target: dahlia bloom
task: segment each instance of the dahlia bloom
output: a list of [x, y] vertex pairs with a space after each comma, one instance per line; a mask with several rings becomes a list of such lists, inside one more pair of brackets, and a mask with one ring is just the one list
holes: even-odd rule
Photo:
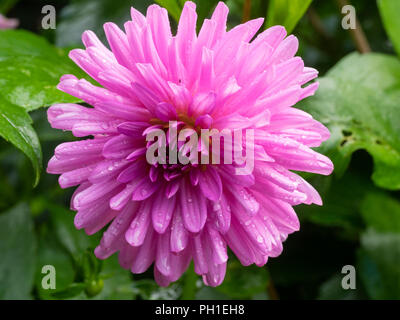
[[1, 13], [0, 15], [0, 29], [12, 29], [16, 28], [19, 24], [19, 23], [18, 19], [9, 19], [4, 16]]
[[[282, 26], [272, 27], [253, 38], [263, 23], [263, 19], [253, 20], [226, 31], [228, 8], [220, 1], [211, 18], [205, 20], [197, 35], [195, 3], [186, 2], [180, 18], [177, 35], [171, 34], [167, 11], [156, 5], [149, 6], [146, 17], [132, 8], [132, 20], [125, 23], [125, 33], [112, 23], [105, 23], [104, 28], [111, 50], [105, 47], [91, 31], [86, 31], [82, 37], [86, 50], [77, 49], [70, 52], [70, 58], [103, 87], [96, 86], [85, 80], [68, 74], [61, 78], [57, 88], [82, 100], [92, 107], [70, 104], [52, 105], [48, 111], [48, 118], [53, 128], [71, 131], [77, 137], [90, 137], [84, 140], [64, 143], [57, 147], [47, 169], [49, 173], [60, 174], [59, 183], [62, 188], [77, 186], [70, 205], [76, 211], [75, 226], [93, 234], [108, 226], [95, 253], [98, 258], [105, 259], [118, 251], [121, 266], [135, 273], [143, 273], [154, 263], [154, 279], [163, 286], [179, 279], [193, 259], [196, 274], [202, 275], [205, 285], [218, 286], [225, 276], [229, 247], [243, 265], [265, 265], [269, 257], [277, 257], [282, 251], [282, 243], [290, 233], [299, 230], [299, 221], [292, 207], [301, 203], [322, 205], [321, 198], [311, 185], [290, 169], [328, 175], [333, 169], [331, 160], [313, 150], [329, 137], [329, 131], [308, 114], [293, 107], [298, 101], [314, 94], [319, 84], [304, 85], [318, 76], [315, 69], [305, 67], [301, 58], [294, 56], [298, 48], [298, 40], [293, 36], [287, 36]], [[150, 164], [144, 154], [152, 144], [146, 140], [145, 134], [157, 129], [171, 131], [170, 121], [176, 121], [176, 128], [250, 129], [254, 130], [254, 171], [244, 175], [235, 175], [236, 164]]]

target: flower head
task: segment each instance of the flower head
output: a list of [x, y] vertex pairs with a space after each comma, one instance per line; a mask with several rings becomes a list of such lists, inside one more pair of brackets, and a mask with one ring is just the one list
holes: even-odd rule
[[[72, 200], [72, 209], [77, 211], [74, 224], [91, 235], [109, 225], [95, 251], [97, 258], [104, 259], [119, 251], [119, 264], [135, 273], [144, 273], [154, 262], [154, 277], [161, 286], [178, 280], [193, 259], [196, 273], [202, 276], [206, 285], [217, 286], [224, 280], [229, 247], [243, 264], [263, 266], [270, 257], [277, 257], [282, 251], [282, 243], [289, 234], [299, 229], [299, 222], [292, 206], [302, 203], [322, 205], [321, 199], [312, 186], [290, 169], [329, 175], [333, 168], [330, 159], [311, 150], [329, 137], [329, 131], [308, 114], [293, 107], [299, 101], [313, 94], [319, 84], [304, 85], [317, 76], [317, 70], [305, 67], [301, 58], [294, 56], [298, 48], [298, 40], [293, 36], [287, 36], [284, 27], [274, 26], [253, 38], [263, 23], [263, 19], [253, 20], [226, 31], [228, 8], [220, 1], [211, 18], [205, 20], [197, 35], [195, 3], [185, 2], [176, 36], [171, 34], [167, 11], [156, 5], [149, 6], [146, 17], [132, 8], [132, 20], [125, 23], [125, 33], [112, 23], [106, 23], [104, 28], [111, 50], [105, 47], [91, 31], [83, 33], [84, 49], [71, 50], [70, 57], [102, 87], [71, 75], [63, 76], [57, 88], [83, 100], [93, 108], [70, 103], [53, 105], [48, 112], [48, 118], [53, 128], [71, 131], [77, 137], [91, 137], [84, 140], [60, 144], [48, 165], [48, 173], [61, 174], [59, 181], [62, 188], [78, 186]], [[242, 165], [235, 159], [230, 163], [195, 163], [171, 162], [170, 153], [164, 163], [147, 161], [146, 153], [158, 142], [146, 139], [147, 134], [161, 130], [170, 136], [171, 131], [181, 134], [184, 129], [192, 129], [187, 138], [204, 129], [253, 130], [254, 170], [238, 176], [236, 169]], [[211, 155], [201, 137], [194, 154]], [[225, 158], [234, 151], [224, 144]], [[168, 146], [174, 145], [174, 140], [166, 138]], [[247, 136], [238, 145], [249, 143]], [[179, 140], [177, 149], [181, 150], [183, 142]]]
[[0, 29], [12, 29], [16, 28], [19, 24], [19, 23], [18, 19], [9, 19], [4, 16], [1, 13], [0, 15]]

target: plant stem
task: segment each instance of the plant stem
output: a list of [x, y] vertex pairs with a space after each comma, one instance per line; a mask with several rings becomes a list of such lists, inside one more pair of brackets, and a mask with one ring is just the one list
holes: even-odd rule
[[267, 293], [270, 300], [280, 300], [280, 298], [273, 281], [271, 275], [271, 274], [268, 269], [267, 271], [269, 276], [269, 278], [267, 286]]
[[[371, 52], [371, 48], [357, 16], [356, 17], [356, 28], [354, 29], [348, 29], [357, 49], [360, 53], [366, 53]], [[346, 0], [336, 0], [340, 10], [346, 5], [350, 5], [350, 1]]]
[[339, 46], [336, 39], [332, 37], [327, 33], [324, 25], [318, 13], [312, 5], [311, 5], [307, 11], [306, 15], [311, 24], [311, 25], [316, 32], [317, 37], [310, 38], [305, 35], [302, 37], [306, 38], [309, 43], [317, 47], [322, 51], [323, 51], [330, 56], [335, 60], [341, 59], [341, 54], [338, 50]]
[[325, 29], [320, 17], [319, 16], [315, 9], [314, 10], [313, 6], [310, 6], [306, 13], [306, 14], [309, 19], [311, 23], [311, 24], [317, 33], [325, 40], [331, 40]]
[[243, 8], [242, 21], [243, 23], [249, 21], [251, 17], [251, 0], [245, 0], [244, 3]]

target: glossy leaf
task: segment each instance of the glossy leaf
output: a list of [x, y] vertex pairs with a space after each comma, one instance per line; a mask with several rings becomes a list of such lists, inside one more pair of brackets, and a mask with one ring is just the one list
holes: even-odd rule
[[79, 102], [79, 99], [59, 91], [56, 87], [59, 82], [60, 77], [65, 74], [74, 74], [80, 78], [85, 77], [84, 73], [67, 57], [67, 52], [57, 49], [42, 38], [26, 31], [18, 30], [0, 30], [0, 91], [4, 98], [12, 103], [22, 107], [29, 111], [56, 103]]
[[31, 125], [32, 121], [30, 117], [24, 109], [18, 106], [12, 104], [0, 96], [0, 136], [11, 143], [23, 152], [30, 160], [35, 172], [35, 185], [38, 183], [42, 165], [42, 155], [40, 143], [35, 131], [34, 130]]
[[400, 120], [400, 62], [397, 58], [382, 54], [367, 54], [361, 55], [354, 53], [344, 58], [320, 80], [320, 87], [315, 96], [302, 102], [298, 106], [311, 114], [329, 128], [332, 134], [331, 139], [322, 145], [321, 151], [330, 156], [335, 165], [335, 173], [340, 176], [347, 168], [353, 152], [360, 149], [366, 150], [372, 157], [374, 161], [374, 170], [372, 178], [376, 185], [388, 189], [395, 190], [400, 189]]
[[288, 33], [291, 33], [303, 15], [304, 15], [312, 1], [313, 0], [270, 0], [267, 15], [267, 26], [282, 25], [285, 27]]

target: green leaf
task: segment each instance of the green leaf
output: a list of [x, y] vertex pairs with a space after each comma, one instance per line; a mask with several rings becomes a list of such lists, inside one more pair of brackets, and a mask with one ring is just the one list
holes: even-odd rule
[[86, 286], [84, 283], [72, 283], [66, 288], [62, 290], [52, 293], [52, 298], [57, 299], [67, 299], [76, 298], [79, 294], [83, 292]]
[[361, 205], [361, 212], [366, 224], [370, 227], [379, 232], [391, 232], [400, 234], [400, 202], [396, 200], [387, 194], [382, 192], [372, 192], [367, 194]]
[[153, 2], [149, 0], [135, 0], [137, 1], [127, 0], [75, 0], [61, 10], [59, 17], [60, 21], [57, 26], [56, 33], [56, 45], [63, 47], [74, 46], [81, 45], [81, 35], [86, 30], [91, 30], [96, 33], [102, 41], [105, 41], [105, 35], [103, 29], [103, 24], [107, 22], [113, 22], [122, 27], [124, 23], [130, 19], [130, 9], [132, 6], [142, 12], [146, 12], [147, 7]]
[[310, 113], [318, 120], [325, 124], [333, 133], [331, 139], [319, 150], [331, 157], [335, 165], [335, 172], [340, 175], [345, 171], [350, 160], [352, 153], [360, 149], [364, 149], [373, 157], [374, 163], [373, 181], [380, 187], [392, 190], [400, 189], [400, 69], [400, 62], [397, 58], [382, 54], [367, 54], [361, 55], [354, 53], [344, 58], [320, 80], [320, 87], [315, 96], [298, 104], [300, 108]]
[[199, 279], [198, 275], [195, 272], [193, 263], [191, 263], [189, 267], [186, 271], [184, 275], [184, 279], [183, 284], [181, 300], [193, 300], [195, 297], [197, 290], [197, 282]]
[[179, 0], [156, 0], [157, 3], [161, 6], [168, 10], [169, 13], [178, 23], [182, 9], [182, 7], [178, 1]]
[[1, 30], [0, 35], [0, 60], [2, 60], [16, 56], [27, 56], [42, 57], [50, 59], [56, 59], [60, 54], [54, 46], [53, 46], [44, 38], [27, 31], [23, 30]]
[[396, 0], [378, 0], [377, 2], [380, 13], [382, 17], [385, 28], [399, 56], [400, 54], [400, 21], [399, 17], [400, 11], [400, 1]]
[[2, 30], [0, 33], [0, 91], [4, 98], [12, 103], [22, 107], [29, 111], [45, 106], [57, 103], [80, 102], [78, 99], [60, 91], [56, 87], [59, 82], [60, 77], [65, 74], [75, 74], [79, 79], [86, 76], [68, 57], [64, 51], [58, 49], [51, 45], [44, 39], [38, 36], [23, 30]]
[[197, 0], [195, 1], [196, 5], [196, 9], [198, 17], [197, 26], [200, 27], [203, 23], [204, 19], [209, 18], [211, 15], [212, 11], [213, 11], [220, 0]]
[[[198, 18], [197, 22], [197, 26], [200, 27], [205, 19], [209, 17], [210, 13], [216, 6], [219, 0], [193, 0], [196, 4], [196, 10]], [[181, 12], [186, 1], [184, 0], [155, 0], [159, 5], [167, 9], [169, 13], [174, 19], [177, 22], [179, 22]]]
[[356, 300], [365, 299], [364, 295], [366, 295], [362, 291], [359, 285], [356, 289], [344, 290], [341, 283], [344, 276], [343, 274], [339, 275], [335, 275], [321, 285], [317, 299], [320, 300]]
[[33, 226], [33, 222], [27, 204], [20, 204], [10, 210], [0, 215], [0, 299], [30, 299], [34, 280], [36, 252], [36, 241]]
[[[36, 285], [36, 289], [41, 299], [50, 299], [59, 298], [58, 294], [62, 292], [65, 297], [66, 291], [70, 291], [70, 287], [73, 283], [75, 276], [74, 264], [72, 258], [69, 254], [57, 240], [54, 232], [51, 228], [43, 228], [40, 231], [40, 235], [38, 249], [38, 255], [35, 281]], [[56, 273], [56, 289], [44, 289], [42, 286], [42, 281], [45, 274], [42, 274], [42, 268], [46, 265], [54, 266]], [[48, 225], [44, 226], [48, 227]]]
[[362, 249], [358, 255], [358, 271], [368, 294], [373, 299], [400, 299], [400, 234], [386, 233], [378, 233], [371, 229], [364, 234], [361, 239]]
[[28, 111], [58, 103], [79, 102], [79, 99], [66, 94], [56, 88], [60, 78], [64, 74], [69, 74], [73, 73], [77, 74], [75, 68], [71, 68], [69, 64], [60, 63], [40, 57], [17, 56], [15, 57], [6, 59], [0, 61], [0, 85], [1, 91], [6, 99], [12, 103], [23, 107]]
[[86, 249], [93, 249], [97, 246], [99, 239], [98, 235], [89, 236], [82, 230], [77, 230], [74, 224], [74, 212], [71, 211], [61, 206], [56, 205], [52, 203], [48, 203], [48, 208], [51, 214], [51, 220], [54, 227], [55, 234], [63, 246], [70, 252], [73, 257], [77, 260], [81, 259], [86, 253]]
[[34, 130], [31, 125], [32, 121], [30, 117], [24, 109], [10, 103], [0, 96], [0, 135], [19, 149], [30, 159], [35, 172], [35, 186], [39, 182], [42, 163], [42, 155], [40, 143], [35, 131]]
[[254, 265], [245, 267], [241, 265], [239, 261], [235, 260], [231, 260], [228, 264], [226, 275], [224, 281], [220, 286], [216, 287], [216, 290], [233, 299], [251, 299], [255, 296], [263, 292], [266, 292], [269, 281], [269, 276], [267, 271], [265, 268], [261, 268]]
[[298, 22], [305, 13], [312, 1], [313, 0], [270, 0], [268, 9], [267, 18], [267, 26], [281, 25], [285, 27], [288, 33], [291, 33], [294, 29]]

